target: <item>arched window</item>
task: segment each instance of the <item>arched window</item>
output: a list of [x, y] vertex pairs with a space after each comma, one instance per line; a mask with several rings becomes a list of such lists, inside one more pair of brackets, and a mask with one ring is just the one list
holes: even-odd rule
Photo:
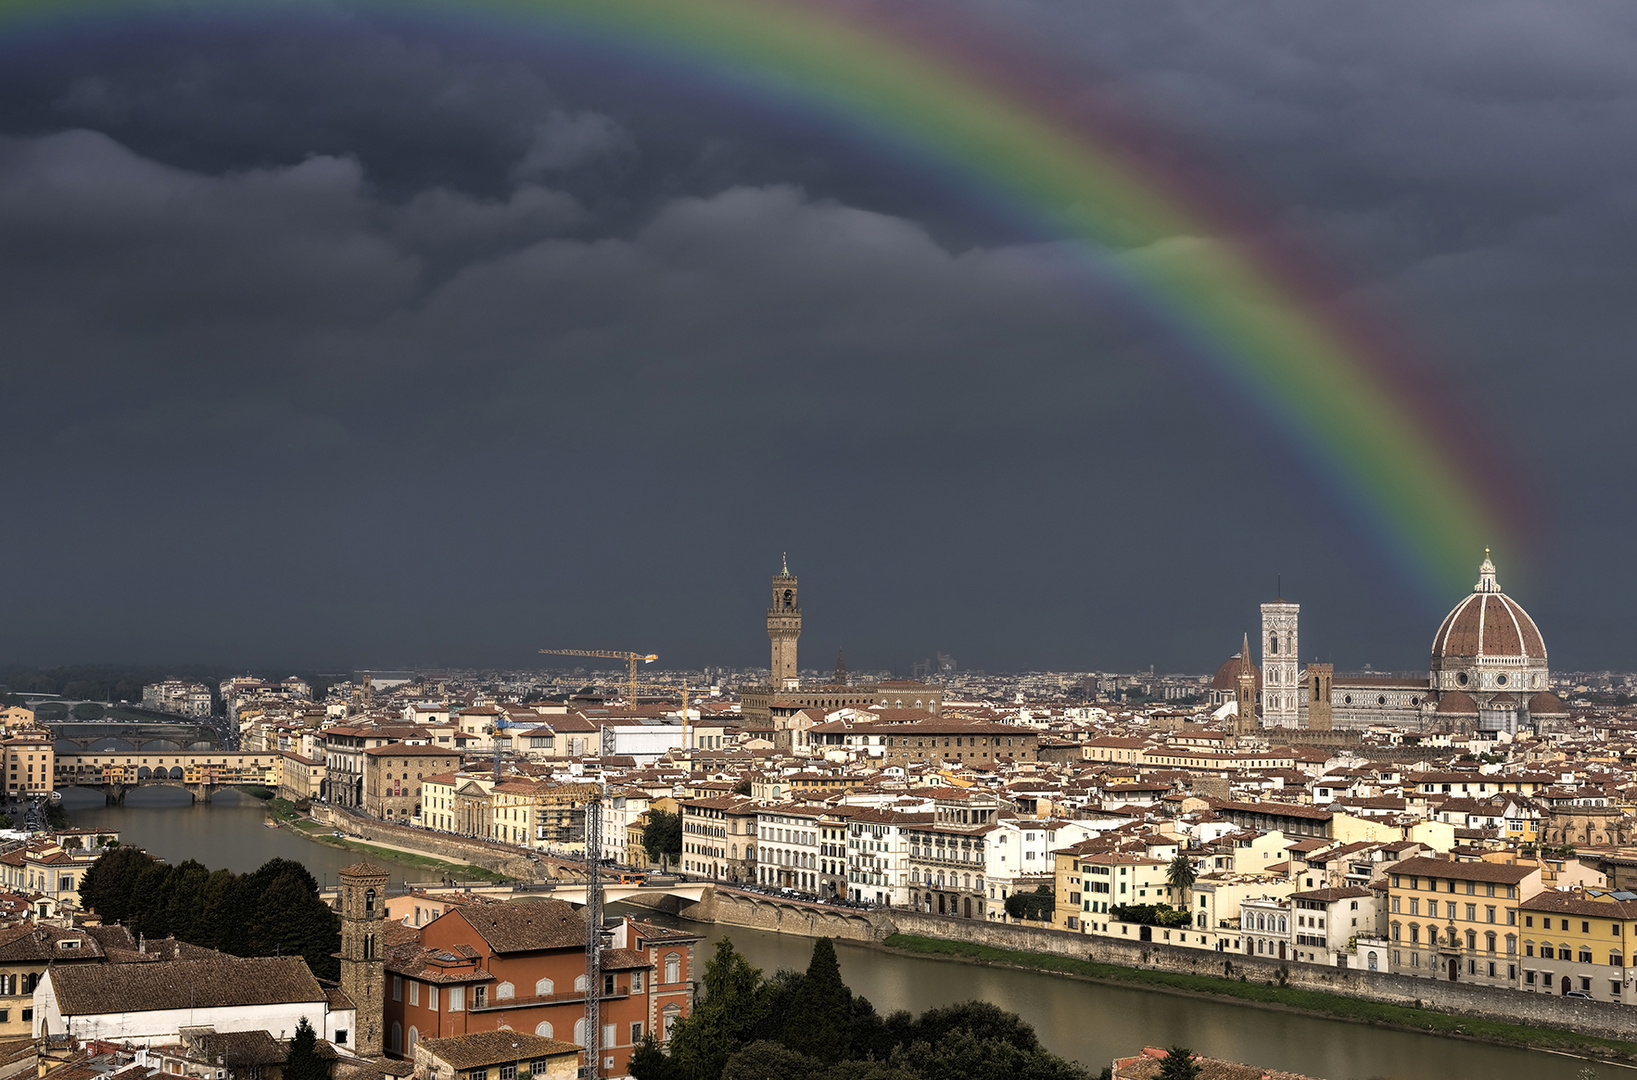
[[662, 1022], [662, 1038], [667, 1041], [672, 1037], [673, 1029], [681, 1014], [681, 1010], [679, 1006], [673, 1003], [666, 1006], [661, 1012]]
[[1373, 971], [1378, 970], [1378, 959], [1376, 951], [1370, 951], [1367, 955], [1367, 964], [1368, 970]]
[[554, 993], [554, 982], [549, 978], [543, 978], [538, 980], [535, 986], [535, 996], [546, 996]]
[[574, 983], [574, 990], [578, 992], [585, 992], [588, 987], [588, 977], [583, 973], [576, 976]]
[[1277, 655], [1279, 650], [1277, 634], [1270, 634], [1269, 641], [1269, 649], [1270, 655]]
[[366, 915], [372, 914], [375, 909], [376, 894], [374, 889], [369, 889], [365, 891], [364, 904], [364, 911]]
[[502, 981], [496, 986], [495, 997], [496, 1000], [512, 1000], [515, 996], [515, 988], [514, 984], [508, 981]]
[[680, 954], [672, 952], [666, 955], [664, 961], [664, 979], [667, 984], [673, 984], [681, 981], [680, 968]]
[[375, 948], [375, 939], [373, 934], [366, 934], [364, 938], [363, 947], [363, 959], [370, 960], [374, 958]]
[[573, 1039], [573, 1041], [583, 1047], [586, 1042], [586, 1034], [585, 1019], [583, 1016], [575, 1021]]
[[1282, 934], [1288, 932], [1288, 925], [1287, 916], [1281, 915], [1278, 919], [1278, 932]]
[[554, 1033], [553, 1025], [547, 1021], [542, 1021], [535, 1026], [534, 1035], [551, 1038]]
[[414, 1026], [410, 1026], [408, 1034], [408, 1039], [405, 1051], [406, 1054], [412, 1054], [418, 1041], [418, 1029]]
[[395, 1021], [390, 1028], [389, 1049], [395, 1053], [402, 1053], [402, 1028], [400, 1023]]

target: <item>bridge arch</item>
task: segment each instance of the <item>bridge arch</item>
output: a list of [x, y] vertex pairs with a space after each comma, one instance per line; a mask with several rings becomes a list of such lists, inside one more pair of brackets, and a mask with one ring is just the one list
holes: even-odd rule
[[164, 750], [181, 751], [183, 747], [179, 741], [167, 738], [151, 738], [142, 740], [141, 745], [135, 748], [142, 751], [157, 750]]
[[118, 751], [133, 752], [138, 749], [130, 740], [113, 736], [109, 736], [94, 740], [85, 748], [89, 752], [97, 752]]

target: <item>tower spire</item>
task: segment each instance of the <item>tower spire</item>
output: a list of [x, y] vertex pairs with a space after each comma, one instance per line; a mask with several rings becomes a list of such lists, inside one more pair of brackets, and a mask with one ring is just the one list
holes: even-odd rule
[[[787, 552], [781, 552], [782, 564], [781, 574], [785, 576], [789, 576]], [[1487, 556], [1487, 548], [1486, 550], [1486, 558]]]

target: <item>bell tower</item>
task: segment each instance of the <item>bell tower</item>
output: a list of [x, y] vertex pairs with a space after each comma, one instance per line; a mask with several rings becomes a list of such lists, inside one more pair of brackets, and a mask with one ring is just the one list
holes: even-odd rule
[[1259, 727], [1256, 709], [1257, 701], [1255, 669], [1252, 662], [1247, 633], [1244, 637], [1244, 642], [1240, 656], [1241, 661], [1239, 674], [1236, 679], [1236, 712], [1233, 732], [1237, 735], [1253, 735]]
[[1299, 604], [1284, 602], [1281, 597], [1261, 605], [1262, 629], [1261, 643], [1263, 683], [1261, 697], [1263, 723], [1269, 727], [1297, 728], [1303, 688], [1298, 685], [1299, 666], [1298, 654]]
[[356, 1029], [352, 1037], [352, 1048], [361, 1057], [378, 1060], [383, 1054], [385, 888], [389, 877], [386, 869], [361, 861], [340, 871], [340, 909], [341, 923], [340, 976], [341, 988], [356, 1006]]
[[1307, 670], [1308, 693], [1307, 712], [1307, 729], [1317, 731], [1331, 731], [1333, 726], [1332, 700], [1333, 664], [1309, 663]]
[[771, 645], [770, 685], [774, 691], [799, 689], [799, 672], [797, 664], [797, 644], [802, 629], [797, 577], [789, 572], [787, 558], [783, 560], [781, 572], [772, 577], [772, 603], [767, 612], [767, 630]]

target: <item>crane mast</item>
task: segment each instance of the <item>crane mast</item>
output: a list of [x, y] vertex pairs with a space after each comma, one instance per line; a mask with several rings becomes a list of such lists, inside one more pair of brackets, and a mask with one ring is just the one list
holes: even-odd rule
[[599, 792], [586, 804], [584, 845], [586, 866], [585, 918], [587, 927], [585, 951], [586, 971], [585, 1022], [585, 1044], [586, 1066], [583, 1074], [586, 1080], [597, 1080], [601, 1075], [601, 1039], [600, 1008], [601, 980], [600, 965], [603, 946], [601, 860], [602, 798]]

